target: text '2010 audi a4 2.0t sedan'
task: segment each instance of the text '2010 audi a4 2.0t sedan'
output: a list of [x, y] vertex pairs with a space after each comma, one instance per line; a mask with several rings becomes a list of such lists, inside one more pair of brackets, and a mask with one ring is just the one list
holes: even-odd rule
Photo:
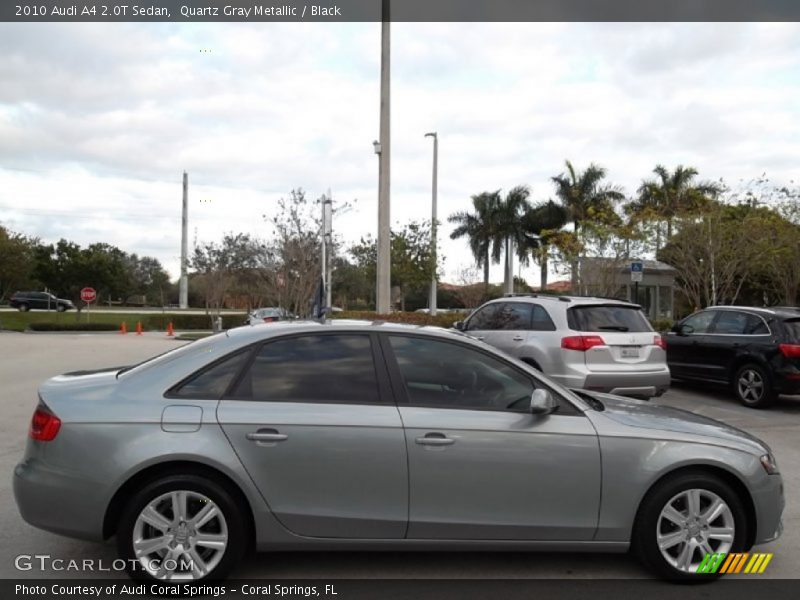
[[294, 322], [239, 328], [186, 345], [133, 367], [62, 375], [42, 384], [24, 459], [15, 469], [14, 488], [19, 511], [30, 524], [60, 534], [99, 541], [116, 535], [119, 553], [135, 578], [202, 580], [227, 576], [249, 546], [262, 550], [457, 549], [634, 552], [659, 576], [686, 580], [715, 576], [696, 573], [707, 554], [743, 551], [779, 537], [784, 504], [782, 480], [769, 447], [754, 437], [716, 421], [685, 412], [597, 392], [567, 390], [527, 364], [457, 332], [384, 323], [341, 321], [324, 323]]

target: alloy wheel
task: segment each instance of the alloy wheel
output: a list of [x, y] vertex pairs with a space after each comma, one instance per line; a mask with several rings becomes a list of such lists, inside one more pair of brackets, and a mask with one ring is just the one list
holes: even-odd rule
[[663, 557], [673, 568], [686, 573], [695, 573], [706, 554], [729, 552], [735, 539], [735, 524], [732, 511], [725, 501], [716, 493], [703, 489], [689, 489], [681, 492], [670, 499], [663, 508], [657, 521], [656, 531], [658, 547]]
[[133, 551], [141, 567], [156, 579], [194, 580], [207, 576], [219, 563], [225, 553], [228, 542], [228, 529], [225, 517], [219, 506], [202, 493], [185, 490], [175, 490], [156, 497], [143, 508], [136, 519], [133, 530]]
[[740, 398], [747, 403], [757, 403], [763, 398], [765, 387], [763, 377], [759, 372], [753, 369], [745, 369], [739, 375], [737, 382], [737, 388]]

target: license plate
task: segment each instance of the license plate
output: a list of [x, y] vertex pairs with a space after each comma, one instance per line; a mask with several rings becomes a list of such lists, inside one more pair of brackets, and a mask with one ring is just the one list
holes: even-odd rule
[[639, 358], [639, 347], [635, 346], [622, 346], [621, 349], [621, 358]]

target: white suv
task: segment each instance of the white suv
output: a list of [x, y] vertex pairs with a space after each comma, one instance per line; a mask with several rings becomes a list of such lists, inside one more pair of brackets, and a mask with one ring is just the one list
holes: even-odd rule
[[565, 386], [644, 398], [659, 396], [670, 386], [670, 373], [667, 365], [664, 340], [653, 329], [639, 305], [617, 300], [600, 298], [538, 295], [511, 295], [485, 303], [464, 321], [455, 324], [455, 328], [504, 351], [535, 367]]

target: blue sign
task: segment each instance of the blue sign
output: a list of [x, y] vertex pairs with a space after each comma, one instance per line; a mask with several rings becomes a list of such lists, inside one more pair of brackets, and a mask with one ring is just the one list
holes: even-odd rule
[[643, 262], [632, 262], [631, 265], [631, 272], [643, 272]]

